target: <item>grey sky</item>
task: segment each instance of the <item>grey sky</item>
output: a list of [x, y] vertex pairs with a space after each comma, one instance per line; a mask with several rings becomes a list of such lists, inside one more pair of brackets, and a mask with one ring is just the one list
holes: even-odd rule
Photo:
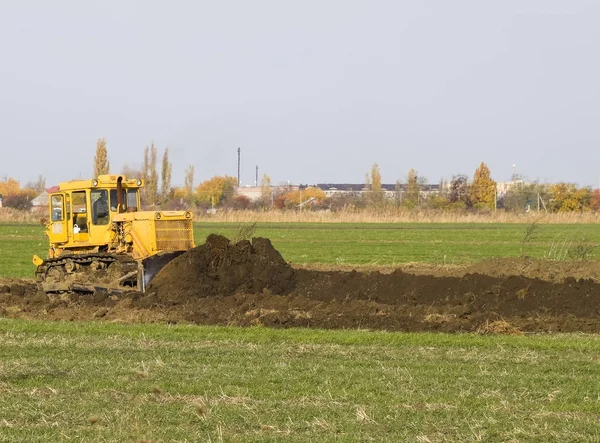
[[592, 0], [404, 1], [315, 0], [291, 1], [25, 1], [0, 2], [0, 174], [26, 181], [43, 174], [50, 184], [73, 178], [91, 176], [96, 137], [106, 136], [113, 173], [140, 163], [144, 147], [153, 140], [159, 148], [170, 147], [176, 185], [182, 183], [185, 166], [195, 164], [196, 182], [218, 174], [236, 175], [236, 147], [242, 147], [242, 184], [253, 184], [255, 164], [276, 183], [361, 182], [374, 161], [379, 163], [384, 183], [404, 179], [412, 166], [433, 183], [457, 173], [472, 175], [479, 162], [486, 161], [496, 180], [509, 180], [513, 162], [523, 176], [544, 181], [568, 181], [597, 186], [600, 175], [600, 26], [600, 2]]

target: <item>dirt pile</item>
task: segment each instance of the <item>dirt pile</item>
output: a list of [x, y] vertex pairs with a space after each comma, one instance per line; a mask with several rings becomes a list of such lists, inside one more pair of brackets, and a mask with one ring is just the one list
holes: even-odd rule
[[[458, 331], [488, 333], [559, 332], [600, 332], [600, 285], [592, 278], [561, 277], [571, 272], [580, 277], [596, 275], [597, 263], [554, 266], [523, 260], [489, 261], [469, 268], [480, 272], [437, 276], [411, 273], [398, 270], [384, 273], [330, 270], [293, 269], [272, 246], [269, 240], [258, 238], [233, 244], [222, 236], [210, 235], [205, 244], [183, 254], [165, 266], [150, 284], [146, 293], [108, 294], [99, 292], [93, 295], [64, 294], [51, 296], [40, 293], [31, 281], [0, 281], [0, 315], [13, 317], [82, 320], [186, 322], [228, 325], [260, 325], [279, 327], [358, 328], [410, 331]], [[544, 279], [528, 277], [543, 272]]]
[[496, 277], [478, 274], [468, 274], [461, 277], [435, 277], [427, 275], [415, 275], [397, 271], [388, 274], [352, 272], [322, 272], [297, 270], [297, 287], [293, 294], [324, 304], [339, 315], [330, 317], [328, 321], [333, 327], [362, 327], [395, 330], [420, 330], [471, 331], [478, 330], [483, 323], [506, 320], [525, 331], [577, 331], [600, 332], [600, 285], [592, 280], [568, 278], [562, 283], [557, 283], [518, 276]]
[[179, 302], [201, 297], [228, 296], [238, 293], [266, 294], [284, 295], [290, 293], [295, 287], [295, 271], [282, 257], [267, 238], [255, 238], [251, 241], [245, 240], [233, 244], [225, 237], [212, 234], [207, 237], [206, 243], [190, 250], [168, 263], [154, 278], [147, 289], [148, 294], [163, 302]]

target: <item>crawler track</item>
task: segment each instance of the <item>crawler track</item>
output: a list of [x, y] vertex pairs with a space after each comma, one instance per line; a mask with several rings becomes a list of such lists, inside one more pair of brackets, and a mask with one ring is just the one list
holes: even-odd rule
[[74, 291], [85, 292], [92, 292], [103, 289], [109, 291], [133, 290], [138, 288], [139, 275], [141, 271], [137, 261], [124, 254], [91, 253], [89, 254], [73, 254], [45, 260], [36, 270], [36, 278], [41, 282], [44, 292], [50, 293]]

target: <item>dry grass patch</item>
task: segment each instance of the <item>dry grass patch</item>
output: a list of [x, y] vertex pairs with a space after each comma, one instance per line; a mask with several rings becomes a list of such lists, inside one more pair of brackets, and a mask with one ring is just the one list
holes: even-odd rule
[[434, 314], [429, 314], [425, 316], [424, 315], [423, 322], [430, 323], [443, 323], [452, 322], [456, 320], [457, 316], [454, 314], [450, 314], [446, 313], [442, 314], [436, 313], [432, 313]]
[[219, 211], [214, 214], [195, 213], [195, 220], [204, 222], [251, 223], [273, 222], [278, 223], [304, 222], [333, 223], [475, 223], [527, 223], [552, 224], [575, 223], [599, 223], [600, 215], [592, 212], [586, 213], [531, 213], [527, 214], [503, 212], [501, 211], [489, 213], [455, 212], [447, 212], [436, 210], [411, 210], [390, 208], [385, 210], [351, 210], [334, 212], [326, 211], [292, 211], [270, 210], [253, 211], [249, 210], [231, 210]]
[[476, 329], [476, 332], [480, 334], [494, 334], [517, 335], [524, 335], [523, 331], [507, 322], [507, 321], [503, 319], [501, 320], [491, 321], [487, 320]]

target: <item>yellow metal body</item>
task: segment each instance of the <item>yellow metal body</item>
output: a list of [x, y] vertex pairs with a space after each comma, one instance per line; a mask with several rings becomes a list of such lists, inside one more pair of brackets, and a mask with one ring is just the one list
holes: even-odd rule
[[[56, 258], [64, 254], [115, 253], [124, 253], [139, 261], [165, 251], [183, 251], [194, 247], [192, 213], [185, 211], [140, 211], [140, 190], [144, 184], [141, 179], [128, 179], [121, 175], [102, 175], [93, 180], [80, 180], [61, 183], [58, 190], [49, 194], [49, 221], [46, 231], [50, 244], [48, 258]], [[34, 264], [39, 265], [44, 261], [34, 256]]]

